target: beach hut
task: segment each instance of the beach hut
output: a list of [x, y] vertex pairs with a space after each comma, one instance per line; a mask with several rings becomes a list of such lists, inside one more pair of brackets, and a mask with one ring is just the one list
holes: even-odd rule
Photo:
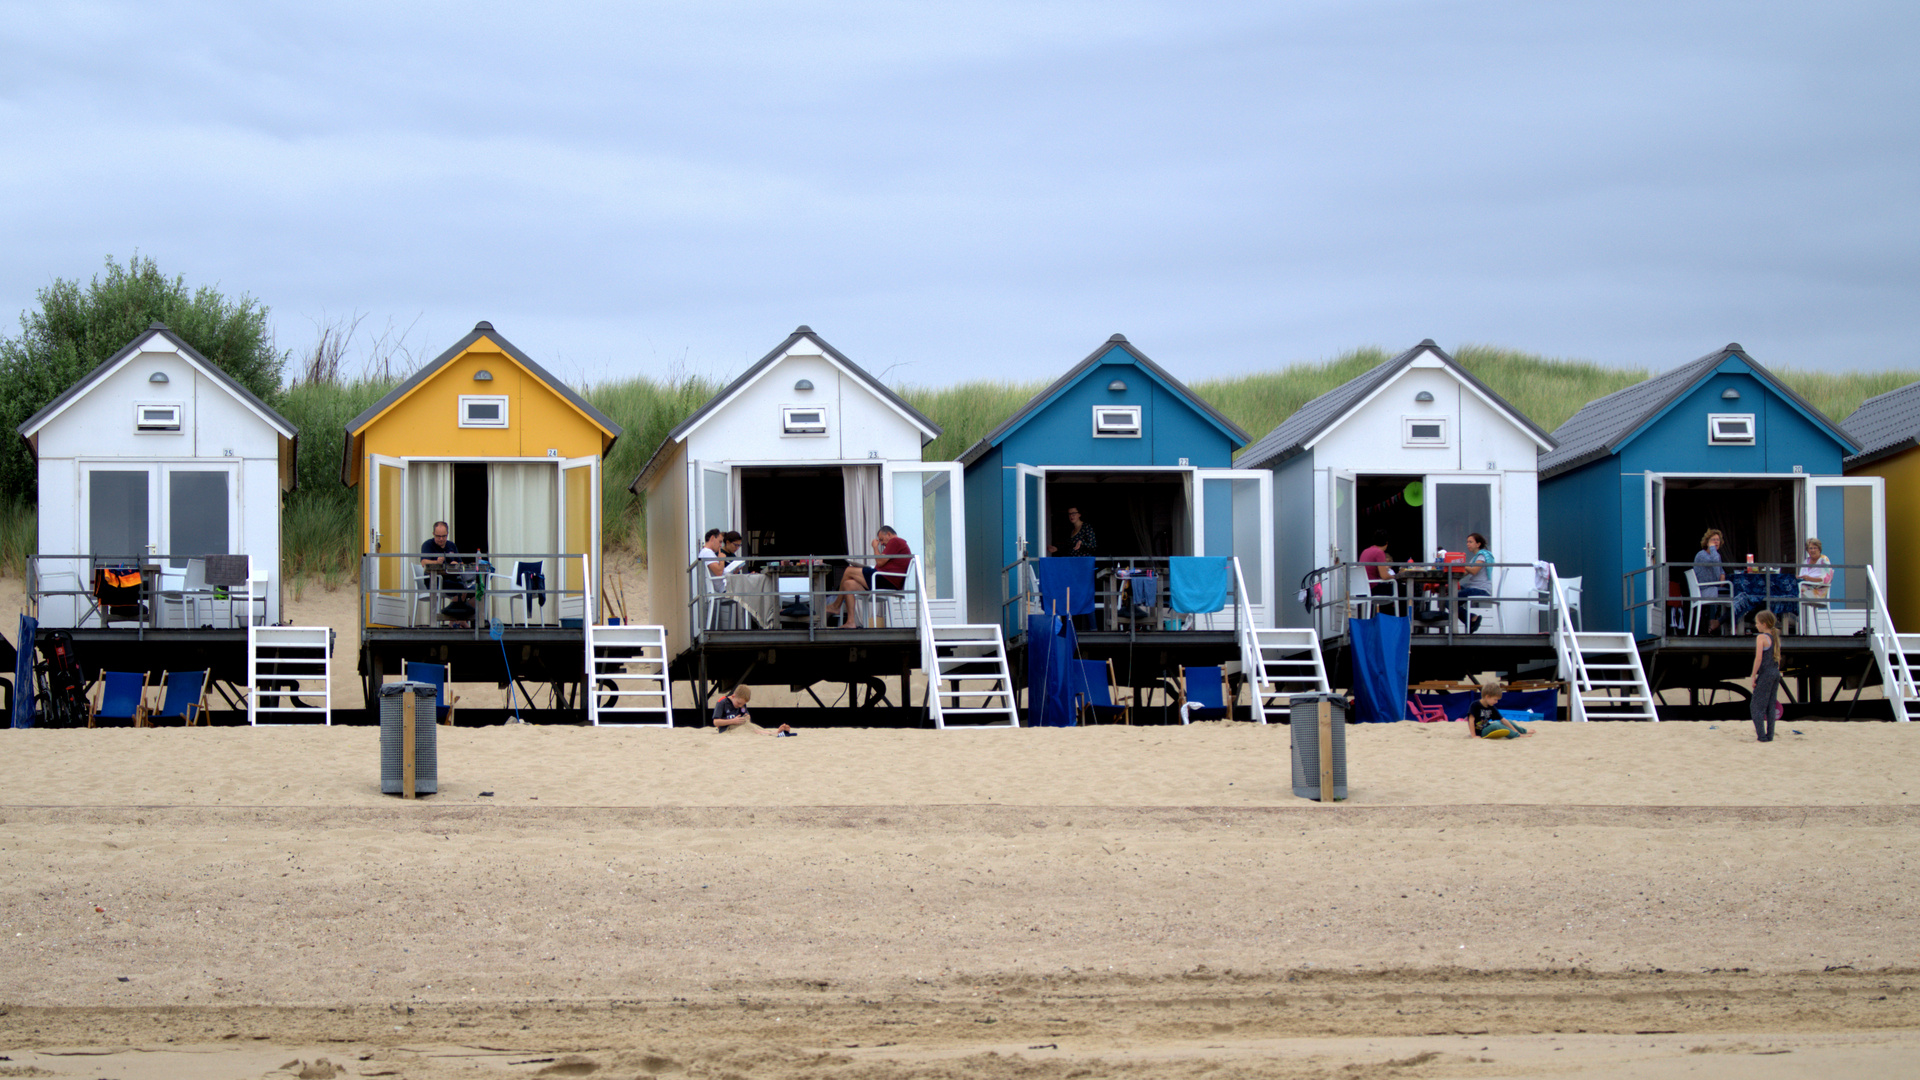
[[[37, 595], [41, 629], [105, 629], [108, 621], [131, 632], [241, 628], [281, 622], [283, 594], [280, 570], [281, 496], [293, 487], [297, 428], [158, 321], [17, 428], [36, 460], [38, 484], [38, 549], [31, 588]], [[144, 574], [143, 598], [115, 606], [95, 600], [98, 572], [110, 567], [136, 567]], [[203, 579], [189, 591], [186, 578], [220, 555], [229, 576], [216, 590]]]
[[[1690, 363], [1587, 404], [1552, 434], [1558, 445], [1540, 455], [1541, 550], [1563, 576], [1584, 576], [1584, 628], [1659, 636], [1690, 631], [1685, 575], [1708, 528], [1724, 532], [1724, 559], [1782, 569], [1790, 579], [1808, 537], [1820, 537], [1833, 563], [1869, 567], [1884, 582], [1886, 515], [1883, 481], [1871, 476], [1843, 477], [1843, 461], [1860, 450], [1850, 436], [1735, 344], [1731, 344]], [[1865, 573], [1857, 569], [1837, 572], [1833, 587], [1834, 626], [1848, 621], [1839, 611], [1852, 611], [1856, 626], [1871, 598]]]
[[[1842, 425], [1859, 447], [1859, 452], [1846, 458], [1842, 467], [1848, 476], [1881, 478], [1887, 489], [1886, 543], [1893, 552], [1920, 551], [1920, 381], [1869, 399], [1845, 420]], [[1883, 583], [1891, 616], [1896, 625], [1920, 626], [1920, 575], [1905, 565], [1894, 565]], [[1854, 519], [1842, 517], [1846, 525], [1855, 525]]]
[[[1025, 587], [1007, 568], [1066, 547], [1071, 507], [1098, 537], [1100, 559], [1139, 559], [1143, 565], [1189, 555], [1237, 556], [1256, 626], [1270, 626], [1273, 608], [1271, 472], [1232, 468], [1232, 453], [1249, 441], [1246, 433], [1117, 333], [961, 455], [965, 475], [969, 602], [975, 619], [1000, 621], [1010, 634], [1020, 633], [1022, 612], [1015, 600]], [[1096, 635], [1113, 620], [1103, 618]]]
[[[1467, 533], [1480, 532], [1502, 567], [1492, 574], [1498, 596], [1529, 597], [1535, 581], [1529, 565], [1538, 557], [1537, 455], [1555, 446], [1548, 434], [1468, 371], [1429, 339], [1313, 400], [1239, 455], [1238, 467], [1270, 470], [1274, 478], [1278, 577], [1291, 588], [1316, 568], [1354, 563], [1377, 530], [1391, 534], [1390, 551], [1396, 561], [1432, 560], [1441, 549], [1464, 550]], [[1532, 631], [1531, 610], [1516, 603], [1497, 605], [1503, 629]], [[1282, 625], [1312, 626], [1312, 616], [1302, 604], [1282, 603]], [[1344, 630], [1344, 621], [1323, 620], [1325, 631]], [[1345, 582], [1327, 580], [1335, 592]]]

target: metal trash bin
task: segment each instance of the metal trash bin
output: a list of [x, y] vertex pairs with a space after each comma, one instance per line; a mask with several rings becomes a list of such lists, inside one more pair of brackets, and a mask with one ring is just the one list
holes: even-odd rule
[[[1332, 800], [1339, 801], [1348, 798], [1346, 750], [1346, 700], [1338, 694], [1309, 693], [1290, 696], [1289, 721], [1292, 767], [1292, 791], [1298, 797], [1322, 801], [1322, 760], [1329, 760], [1331, 767]], [[1330, 720], [1327, 738], [1329, 745], [1322, 746], [1322, 718]]]
[[380, 688], [381, 758], [381, 789], [383, 794], [404, 795], [404, 760], [403, 713], [408, 693], [412, 691], [415, 711], [415, 795], [437, 793], [437, 729], [436, 688], [428, 682], [397, 682], [384, 685]]

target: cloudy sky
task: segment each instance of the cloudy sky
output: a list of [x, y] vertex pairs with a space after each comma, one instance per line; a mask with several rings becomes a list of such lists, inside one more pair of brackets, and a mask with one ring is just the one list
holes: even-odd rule
[[1258, 370], [1367, 345], [1482, 343], [1662, 369], [1739, 340], [1762, 362], [1819, 369], [1920, 366], [1920, 5], [1905, 3], [1506, 3], [1367, 0], [1228, 3], [641, 2], [600, 5], [327, 3], [302, 14], [255, 3], [0, 3], [0, 315], [7, 325], [53, 277], [90, 278], [107, 256], [152, 255], [165, 271], [268, 303], [283, 347], [310, 345], [318, 323], [360, 312], [363, 329], [412, 327], [408, 345], [426, 359], [484, 318], [559, 375], [592, 382], [632, 373], [733, 375], [804, 322], [889, 383], [1052, 378], [1117, 330], [1186, 379]]

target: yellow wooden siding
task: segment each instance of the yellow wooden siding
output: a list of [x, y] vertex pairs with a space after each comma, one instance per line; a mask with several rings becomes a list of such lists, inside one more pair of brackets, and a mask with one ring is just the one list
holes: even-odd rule
[[1882, 477], [1886, 481], [1887, 549], [1888, 554], [1887, 579], [1884, 583], [1891, 617], [1896, 628], [1905, 632], [1920, 632], [1920, 572], [1912, 568], [1906, 554], [1920, 549], [1920, 468], [1920, 449], [1912, 449], [1851, 471], [1849, 475]]
[[[555, 449], [558, 457], [598, 456], [603, 451], [605, 435], [595, 423], [484, 337], [367, 425], [362, 452], [403, 457], [458, 458], [542, 458]], [[459, 426], [459, 398], [465, 394], [508, 397], [508, 426], [504, 428], [466, 428]], [[475, 382], [473, 376], [482, 369], [494, 376], [491, 381]]]

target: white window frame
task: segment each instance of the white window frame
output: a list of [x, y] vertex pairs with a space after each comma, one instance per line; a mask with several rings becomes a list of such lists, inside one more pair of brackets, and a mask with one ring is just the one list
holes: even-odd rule
[[[1121, 405], [1117, 406], [1094, 406], [1092, 413], [1092, 438], [1143, 438], [1143, 427], [1141, 417], [1141, 405]], [[1110, 416], [1123, 414], [1130, 418], [1130, 422], [1124, 426], [1103, 422], [1103, 415]]]
[[[828, 405], [782, 405], [781, 410], [782, 438], [824, 438], [829, 436], [831, 426]], [[819, 418], [816, 431], [811, 423], [797, 426], [796, 414], [816, 413]]]
[[[1450, 445], [1448, 425], [1448, 418], [1440, 416], [1403, 416], [1403, 446], [1409, 448], [1444, 448]], [[1439, 434], [1437, 438], [1420, 437], [1414, 434], [1415, 424], [1430, 424], [1439, 426]]]
[[[458, 426], [464, 428], [506, 428], [510, 426], [509, 407], [509, 397], [505, 395], [458, 395], [459, 409]], [[470, 418], [469, 407], [474, 404], [495, 404], [499, 406], [500, 414], [497, 420], [484, 419], [478, 420]]]
[[[165, 403], [145, 402], [135, 403], [134, 432], [139, 435], [180, 434], [184, 431], [183, 419], [184, 407], [182, 403]], [[170, 410], [173, 419], [170, 425], [157, 425], [150, 422], [147, 414], [149, 410]]]
[[[1708, 415], [1708, 434], [1709, 446], [1751, 446], [1756, 444], [1757, 428], [1757, 419], [1755, 413], [1713, 413]], [[1723, 434], [1722, 424], [1729, 421], [1736, 421], [1745, 426], [1745, 437], [1731, 437]]]

